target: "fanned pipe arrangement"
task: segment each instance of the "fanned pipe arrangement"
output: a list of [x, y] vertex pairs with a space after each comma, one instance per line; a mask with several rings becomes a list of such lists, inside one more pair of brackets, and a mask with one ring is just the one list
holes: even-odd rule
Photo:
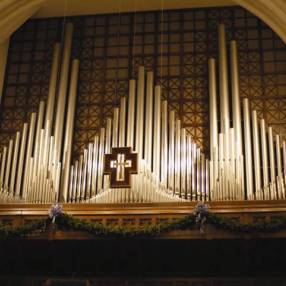
[[[238, 55], [235, 41], [230, 41], [230, 71], [228, 71], [227, 43], [224, 25], [219, 25], [219, 61], [218, 78], [215, 58], [209, 59], [209, 97], [210, 141], [209, 160], [185, 129], [175, 111], [170, 109], [167, 101], [162, 99], [162, 91], [159, 85], [154, 84], [154, 76], [152, 71], [147, 71], [141, 66], [138, 71], [138, 78], [129, 80], [129, 96], [121, 98], [119, 106], [114, 107], [112, 118], [106, 118], [106, 124], [87, 146], [77, 160], [72, 161], [71, 156], [77, 92], [77, 87], [80, 63], [77, 59], [71, 59], [73, 24], [66, 25], [63, 47], [57, 42], [54, 47], [47, 106], [41, 101], [37, 113], [32, 113], [29, 123], [24, 123], [23, 127], [0, 153], [0, 202], [48, 203], [57, 201], [75, 203], [81, 202], [90, 203], [168, 202], [212, 200], [252, 200], [285, 199], [286, 167], [286, 143], [277, 135], [273, 135], [272, 127], [266, 127], [265, 119], [258, 119], [256, 110], [250, 111], [248, 99], [244, 99], [241, 106], [239, 90]], [[105, 153], [109, 155], [114, 147], [131, 147], [132, 151], [138, 155], [138, 174], [131, 176], [131, 188], [110, 188], [110, 178], [103, 171]]]

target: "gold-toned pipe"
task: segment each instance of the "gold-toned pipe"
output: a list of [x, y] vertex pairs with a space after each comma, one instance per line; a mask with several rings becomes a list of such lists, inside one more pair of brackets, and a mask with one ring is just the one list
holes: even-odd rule
[[39, 108], [37, 125], [36, 132], [36, 137], [34, 146], [34, 150], [33, 154], [34, 160], [33, 165], [34, 163], [33, 170], [33, 174], [31, 178], [33, 180], [35, 180], [37, 176], [37, 173], [39, 168], [39, 164], [40, 158], [39, 160], [40, 154], [40, 149], [42, 146], [40, 141], [43, 123], [44, 113], [44, 106], [45, 106], [43, 101], [41, 101], [40, 104]]
[[[153, 171], [159, 181], [160, 178], [160, 156], [161, 144], [160, 146], [161, 138], [160, 139], [161, 131], [161, 87], [158, 85], [156, 85], [155, 88], [154, 117], [154, 132], [153, 153]], [[140, 149], [135, 149], [138, 150]]]
[[[135, 140], [136, 144], [135, 145], [135, 149], [138, 155], [139, 160], [143, 159], [143, 128], [144, 108], [144, 93], [145, 77], [145, 73], [144, 68], [145, 67], [141, 66], [139, 67], [138, 76], [137, 95], [137, 99], [136, 120], [136, 136]], [[156, 90], [155, 93], [156, 95]]]
[[112, 147], [118, 147], [118, 137], [119, 129], [118, 131], [119, 115], [119, 108], [115, 107], [114, 109], [113, 116], [113, 122], [112, 139]]
[[[49, 88], [47, 100], [47, 109], [46, 113], [45, 124], [47, 124], [48, 120], [52, 126], [53, 121], [55, 98], [57, 83], [57, 79], [59, 67], [60, 59], [60, 43], [55, 43], [54, 46], [53, 52], [53, 56], [51, 70], [49, 84]], [[47, 129], [47, 125], [45, 127], [45, 129]]]
[[[272, 127], [268, 127], [268, 139], [269, 153], [270, 169], [270, 173], [271, 183], [273, 183], [274, 184], [276, 180], [275, 168], [275, 164], [274, 149], [273, 136]], [[272, 187], [271, 193], [271, 197], [272, 199], [276, 198], [277, 194], [275, 190]]]
[[206, 165], [205, 160], [205, 156], [202, 152], [201, 154], [201, 169], [200, 173], [201, 179], [201, 200], [204, 201], [206, 200], [206, 186], [205, 179], [206, 181], [205, 171], [205, 167]]
[[175, 194], [180, 195], [180, 182], [181, 160], [181, 122], [178, 118], [176, 121], [175, 140]]
[[73, 188], [74, 172], [74, 167], [72, 164], [70, 171], [69, 187], [68, 193], [67, 202], [72, 202], [73, 195], [72, 190], [73, 192]]
[[79, 163], [78, 160], [76, 160], [74, 166], [75, 166], [74, 169], [73, 184], [72, 193], [72, 197], [71, 195], [72, 202], [75, 202], [77, 199], [77, 188], [78, 172], [78, 167]]
[[23, 173], [24, 159], [26, 147], [27, 139], [28, 124], [26, 123], [24, 123], [23, 131], [22, 136], [21, 147], [19, 159], [19, 163], [17, 172], [16, 189], [15, 194], [18, 198], [20, 196], [21, 186], [23, 179]]
[[233, 124], [235, 135], [235, 141], [237, 142], [236, 146], [237, 150], [237, 157], [241, 155], [242, 155], [242, 143], [241, 116], [241, 110], [239, 92], [239, 78], [238, 63], [237, 46], [236, 41], [231, 41], [231, 50], [230, 48], [231, 54], [231, 79], [232, 101], [232, 108], [233, 120]]
[[206, 199], [208, 202], [211, 198], [210, 197], [210, 174], [209, 176], [210, 172], [210, 162], [207, 158], [206, 160], [205, 173], [205, 183], [206, 181], [205, 190]]
[[[218, 128], [217, 123], [218, 119], [217, 114], [217, 96], [216, 89], [217, 91], [216, 82], [216, 76], [215, 59], [211, 58], [209, 60], [209, 104], [210, 132], [210, 158], [214, 165], [217, 165], [217, 160], [214, 159], [219, 157], [218, 156]], [[217, 180], [218, 175], [216, 172], [212, 175], [214, 175], [213, 181]], [[214, 170], [214, 171], [218, 170], [217, 166]], [[215, 189], [215, 185], [211, 187]]]
[[0, 180], [0, 191], [1, 193], [2, 189], [4, 182], [4, 180], [5, 176], [4, 178], [7, 157], [7, 148], [5, 145], [3, 148], [3, 152], [1, 164]]
[[[67, 113], [64, 143], [63, 156], [62, 166], [63, 170], [63, 178], [60, 192], [59, 197], [60, 202], [66, 202], [68, 193], [69, 180], [70, 172], [71, 157], [72, 149], [72, 145], [74, 126], [75, 108], [76, 104], [77, 88], [78, 81], [79, 65], [79, 61], [75, 59], [72, 61], [72, 65], [70, 85], [68, 100]], [[56, 144], [59, 144], [60, 141], [57, 141]], [[57, 128], [61, 128], [60, 126]], [[56, 145], [59, 147], [60, 145]], [[57, 131], [60, 132], [60, 130]]]
[[135, 89], [136, 81], [134, 80], [130, 80], [129, 83], [129, 88], [128, 107], [128, 113], [127, 132], [127, 147], [131, 147], [133, 151], [134, 149], [134, 135], [135, 131], [134, 127], [135, 119], [134, 117], [135, 113]]
[[191, 198], [192, 184], [192, 171], [193, 173], [192, 166], [192, 144], [191, 137], [189, 136], [187, 136], [186, 151], [187, 164], [186, 165], [187, 169], [186, 174], [187, 178], [186, 181], [187, 199], [190, 198]]
[[226, 185], [227, 179], [226, 173], [227, 169], [227, 162], [225, 159], [225, 143], [226, 145], [225, 134], [223, 133], [219, 133], [219, 187], [220, 185], [219, 194], [219, 200], [226, 200], [227, 198], [227, 183]]
[[284, 140], [282, 143], [282, 150], [283, 158], [282, 156], [283, 160], [283, 170], [285, 174], [286, 172], [286, 143]]
[[97, 185], [97, 189], [99, 193], [102, 190], [103, 186], [103, 166], [104, 154], [105, 132], [105, 128], [101, 128], [100, 133], [99, 153], [98, 156], [98, 172], [97, 179], [98, 177]]
[[119, 131], [119, 147], [123, 147], [125, 146], [125, 142], [126, 122], [126, 98], [124, 97], [122, 97], [120, 103], [120, 114]]
[[80, 155], [79, 163], [78, 168], [78, 178], [77, 183], [76, 198], [77, 202], [79, 202], [81, 198], [82, 179], [83, 165], [83, 155]]
[[244, 98], [243, 103], [244, 126], [244, 131], [245, 143], [244, 141], [245, 147], [245, 162], [246, 170], [245, 168], [246, 174], [246, 189], [247, 197], [248, 199], [252, 198], [253, 194], [253, 184], [252, 163], [252, 155], [251, 144], [252, 146], [251, 139], [250, 124], [249, 107], [249, 103], [247, 98]]
[[7, 192], [9, 180], [10, 176], [11, 166], [12, 155], [13, 147], [13, 140], [9, 140], [9, 144], [8, 151], [7, 161], [5, 173], [4, 188]]
[[153, 72], [148, 71], [150, 72], [147, 72], [147, 77], [146, 98], [146, 107], [145, 128], [145, 139], [144, 154], [144, 158], [148, 167], [151, 171], [152, 161], [152, 150], [153, 120]]
[[197, 182], [196, 191], [196, 198], [197, 200], [201, 200], [201, 152], [200, 148], [197, 148], [196, 153], [197, 153], [196, 170], [196, 184]]
[[165, 187], [166, 185], [167, 187], [168, 167], [168, 116], [167, 118], [168, 112], [168, 108], [167, 101], [165, 100], [163, 101], [162, 102], [162, 115], [161, 134], [161, 180]]
[[91, 196], [91, 185], [92, 173], [92, 169], [93, 149], [93, 143], [89, 143], [88, 148], [88, 159], [87, 176], [87, 182], [86, 195], [86, 199], [89, 199]]
[[279, 177], [279, 181], [282, 176], [282, 169], [281, 152], [280, 141], [280, 137], [277, 133], [276, 135], [276, 154], [277, 170], [277, 176]]
[[[261, 119], [260, 122], [261, 145], [262, 155], [263, 176], [263, 189], [264, 189], [268, 188], [269, 184], [268, 164], [268, 158], [267, 145], [266, 132], [265, 123], [264, 119]], [[267, 196], [271, 195], [268, 192]], [[265, 193], [264, 195], [266, 195]]]
[[186, 160], [187, 156], [186, 147], [186, 130], [187, 129], [183, 128], [181, 130], [181, 143], [180, 141], [181, 147], [181, 159], [180, 157], [181, 165], [181, 171], [180, 169], [181, 177], [180, 187], [181, 193], [181, 197], [183, 197], [186, 199], [187, 199], [187, 195], [186, 180], [186, 169], [187, 171], [186, 164], [187, 164]]
[[255, 110], [253, 110], [252, 113], [252, 119], [253, 137], [253, 141], [254, 157], [254, 161], [255, 181], [255, 192], [259, 192], [261, 189], [261, 176], [260, 169], [261, 171], [260, 160], [260, 155], [259, 140], [258, 129], [257, 118], [257, 114]]
[[64, 119], [66, 103], [68, 80], [70, 61], [72, 41], [73, 29], [73, 23], [67, 23], [66, 26], [64, 40], [63, 59], [62, 59], [60, 79], [59, 84], [58, 95], [56, 115], [55, 124], [55, 134], [54, 132], [55, 140], [55, 149], [56, 151], [55, 162], [59, 162], [61, 157], [62, 142], [63, 134]]
[[27, 147], [25, 159], [24, 170], [24, 179], [22, 191], [21, 195], [25, 200], [27, 189], [27, 187], [30, 170], [30, 159], [32, 155], [33, 146], [34, 142], [35, 127], [36, 121], [36, 113], [32, 113], [31, 116], [29, 127], [29, 131]]
[[97, 193], [97, 177], [98, 171], [97, 173], [98, 168], [98, 164], [99, 146], [99, 137], [97, 136], [95, 136], [94, 141], [93, 148], [93, 152], [92, 169], [92, 175], [91, 192], [91, 197], [95, 196]]
[[196, 174], [196, 168], [197, 162], [196, 164], [197, 158], [197, 147], [195, 143], [193, 143], [192, 146], [192, 165], [191, 169], [193, 170], [192, 173], [192, 200], [196, 200], [197, 199], [197, 195]]
[[81, 201], [85, 201], [84, 200], [86, 196], [86, 181], [87, 171], [87, 167], [88, 161], [87, 163], [88, 155], [88, 150], [86, 149], [84, 149], [83, 160], [83, 165], [82, 178], [81, 195], [80, 194]]
[[169, 156], [168, 169], [168, 173], [169, 171], [168, 178], [168, 188], [173, 191], [174, 191], [174, 172], [175, 152], [175, 113], [172, 109], [172, 111], [170, 111], [169, 120], [169, 151], [168, 158]]
[[[219, 67], [220, 99], [220, 103], [221, 125], [221, 132], [226, 134], [226, 132], [228, 132], [230, 124], [229, 123], [229, 111], [228, 88], [228, 80], [227, 59], [226, 42], [225, 27], [222, 23], [221, 25], [220, 23], [218, 32], [219, 36]], [[224, 154], [225, 160], [229, 160], [229, 156], [228, 149], [229, 149], [228, 136], [225, 136], [225, 148]]]

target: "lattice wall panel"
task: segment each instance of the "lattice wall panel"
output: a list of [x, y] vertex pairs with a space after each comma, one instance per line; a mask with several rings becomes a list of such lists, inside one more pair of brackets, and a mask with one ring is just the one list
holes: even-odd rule
[[[217, 27], [220, 22], [226, 23], [228, 41], [235, 38], [238, 42], [241, 98], [246, 97], [250, 99], [251, 107], [257, 109], [259, 114], [274, 126], [274, 131], [286, 135], [286, 53], [285, 44], [274, 34], [272, 30], [256, 17], [240, 7], [229, 7], [225, 8], [215, 8], [137, 13], [73, 17], [69, 18], [75, 25], [73, 48], [73, 57], [77, 57], [81, 61], [74, 138], [74, 155], [78, 154], [86, 143], [91, 140], [105, 122], [107, 117], [112, 115], [112, 108], [118, 103], [121, 96], [128, 94], [128, 79], [136, 75], [138, 66], [143, 64], [147, 70], [154, 70], [156, 82], [162, 85], [164, 98], [168, 99], [170, 108], [175, 109], [187, 130], [204, 149], [208, 149], [208, 70], [207, 63], [210, 56], [217, 57]], [[7, 143], [9, 136], [19, 129], [32, 111], [36, 110], [40, 100], [47, 97], [52, 48], [53, 42], [61, 39], [64, 22], [60, 19], [34, 19], [29, 21], [12, 36], [2, 106], [0, 128], [0, 144]]]

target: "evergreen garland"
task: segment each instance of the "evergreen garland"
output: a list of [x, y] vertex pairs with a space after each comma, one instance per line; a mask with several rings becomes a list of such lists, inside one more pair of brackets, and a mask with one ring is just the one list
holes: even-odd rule
[[[70, 230], [87, 232], [97, 237], [112, 238], [146, 238], [159, 236], [160, 234], [175, 230], [195, 229], [200, 227], [196, 222], [196, 216], [192, 214], [173, 222], [165, 222], [152, 225], [143, 225], [138, 227], [126, 226], [105, 226], [101, 223], [96, 223], [77, 218], [63, 213], [56, 217], [55, 225], [60, 229], [69, 231]], [[217, 228], [240, 233], [269, 233], [278, 232], [286, 229], [286, 216], [279, 216], [272, 218], [269, 222], [263, 221], [246, 224], [241, 223], [232, 219], [209, 213], [205, 215], [207, 224], [215, 226]], [[17, 238], [26, 237], [33, 232], [38, 230], [47, 231], [48, 227], [53, 224], [52, 219], [48, 218], [39, 221], [16, 227], [0, 225], [0, 239]]]

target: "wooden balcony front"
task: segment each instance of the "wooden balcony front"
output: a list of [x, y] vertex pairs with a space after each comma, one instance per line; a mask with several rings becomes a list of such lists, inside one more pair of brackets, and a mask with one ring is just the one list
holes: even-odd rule
[[[84, 220], [94, 222], [99, 222], [106, 226], [137, 227], [145, 225], [154, 225], [158, 223], [175, 221], [193, 213], [196, 203], [186, 203], [126, 204], [63, 204], [63, 209], [65, 213]], [[264, 221], [268, 222], [275, 217], [286, 216], [286, 201], [245, 201], [241, 202], [208, 202], [210, 213], [225, 217], [241, 223], [247, 224]], [[286, 229], [281, 231], [266, 233], [243, 233], [217, 228], [210, 224], [206, 223], [203, 234], [197, 229], [178, 230], [162, 233], [155, 239], [238, 239], [261, 238], [286, 238]], [[0, 224], [5, 225], [18, 226], [39, 220], [47, 218], [51, 205], [47, 204], [6, 204], [0, 206]], [[54, 231], [43, 231], [27, 237], [31, 239], [97, 239], [98, 237], [85, 232], [55, 229]]]

